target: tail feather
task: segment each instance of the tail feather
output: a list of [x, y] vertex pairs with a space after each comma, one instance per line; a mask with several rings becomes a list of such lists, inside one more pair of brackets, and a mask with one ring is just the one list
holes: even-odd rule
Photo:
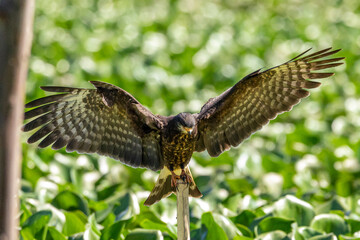
[[[154, 187], [149, 196], [144, 203], [144, 205], [149, 206], [159, 201], [163, 198], [167, 197], [173, 193], [177, 194], [176, 193], [176, 188], [171, 186], [171, 177], [172, 175], [170, 170], [166, 167], [164, 167], [160, 172], [159, 176]], [[187, 166], [184, 170], [190, 177], [191, 175], [192, 182], [190, 183], [189, 190], [189, 195], [193, 197], [200, 198], [202, 195], [195, 183], [188, 167]], [[179, 175], [181, 174], [176, 172], [174, 172]]]
[[189, 167], [187, 167], [183, 170], [185, 170], [185, 173], [191, 177], [192, 181], [190, 184], [189, 189], [189, 194], [190, 196], [195, 198], [199, 198], [203, 196], [202, 194], [197, 187], [195, 183], [191, 173]]

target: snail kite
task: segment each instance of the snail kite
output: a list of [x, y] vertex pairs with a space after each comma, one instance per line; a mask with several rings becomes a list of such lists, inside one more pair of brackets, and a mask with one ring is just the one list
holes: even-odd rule
[[52, 149], [59, 149], [65, 146], [67, 151], [76, 151], [80, 153], [96, 153], [114, 158], [132, 167], [148, 168], [155, 171], [161, 170], [157, 181], [145, 204], [149, 206], [176, 191], [176, 179], [180, 178], [190, 184], [189, 194], [194, 197], [202, 196], [192, 178], [188, 165], [194, 151], [200, 152], [206, 150], [214, 158], [232, 146], [238, 146], [241, 142], [281, 113], [289, 110], [303, 98], [310, 94], [306, 89], [316, 88], [321, 84], [310, 80], [330, 77], [334, 73], [323, 73], [316, 71], [342, 65], [341, 58], [324, 58], [340, 51], [329, 48], [306, 56], [302, 57], [307, 51], [279, 66], [263, 71], [258, 70], [248, 75], [220, 95], [210, 99], [201, 109], [199, 114], [183, 113], [173, 116], [167, 116], [155, 115], [137, 101], [132, 95], [120, 88], [107, 83], [91, 81], [96, 89], [88, 89], [50, 86], [40, 87], [45, 91], [59, 93], [26, 103], [26, 108], [35, 108], [25, 113], [25, 119], [36, 118], [24, 125], [23, 130], [28, 131], [41, 127], [28, 139], [28, 143], [33, 143], [41, 140], [38, 147], [42, 148], [52, 145]]

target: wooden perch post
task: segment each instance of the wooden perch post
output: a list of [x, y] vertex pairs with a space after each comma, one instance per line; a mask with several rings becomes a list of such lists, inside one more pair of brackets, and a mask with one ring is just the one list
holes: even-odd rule
[[178, 179], [177, 182], [177, 193], [176, 191], [177, 199], [177, 230], [178, 240], [190, 240], [190, 228], [189, 207], [189, 184], [186, 183], [180, 179]]
[[20, 178], [21, 157], [20, 138], [20, 129], [23, 117], [25, 85], [28, 68], [28, 60], [30, 53], [32, 38], [32, 28], [34, 9], [34, 0], [2, 0], [0, 3], [0, 105], [0, 240], [9, 240], [18, 239], [18, 197]]

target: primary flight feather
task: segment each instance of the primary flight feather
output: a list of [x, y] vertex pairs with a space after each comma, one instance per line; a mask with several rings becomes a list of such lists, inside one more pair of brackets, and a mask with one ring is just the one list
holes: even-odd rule
[[149, 206], [176, 191], [176, 181], [179, 177], [190, 184], [190, 195], [194, 197], [202, 196], [195, 183], [187, 166], [194, 151], [200, 152], [206, 150], [211, 156], [216, 157], [232, 146], [237, 146], [254, 132], [260, 129], [279, 114], [285, 111], [289, 111], [303, 98], [310, 94], [306, 89], [317, 88], [321, 83], [310, 80], [330, 77], [334, 73], [324, 73], [316, 71], [341, 65], [344, 58], [324, 58], [340, 51], [328, 48], [321, 51], [302, 57], [307, 51], [279, 66], [263, 71], [258, 70], [248, 75], [219, 96], [211, 99], [202, 107], [199, 114], [183, 113], [173, 116], [167, 116], [155, 115], [138, 102], [132, 95], [120, 88], [107, 83], [91, 81], [96, 89], [89, 89], [49, 86], [41, 87], [44, 91], [61, 93], [34, 100], [26, 104], [25, 108], [35, 108], [25, 113], [25, 119], [34, 119], [24, 125], [23, 130], [30, 131], [40, 127], [28, 140], [28, 144], [41, 140], [38, 146], [42, 148], [52, 145], [52, 149], [59, 149], [65, 146], [67, 151], [76, 151], [80, 153], [96, 153], [114, 158], [132, 167], [148, 168], [155, 171], [161, 170], [159, 177], [145, 204]]

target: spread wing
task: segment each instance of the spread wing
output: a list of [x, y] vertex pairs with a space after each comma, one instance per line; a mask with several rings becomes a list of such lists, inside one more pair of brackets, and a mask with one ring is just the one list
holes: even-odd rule
[[313, 71], [339, 66], [343, 62], [337, 62], [345, 58], [340, 58], [322, 59], [336, 53], [341, 49], [332, 51], [328, 48], [301, 58], [307, 51], [303, 53], [291, 60], [281, 65], [262, 72], [259, 70], [248, 75], [231, 88], [226, 91], [219, 96], [208, 101], [202, 108], [199, 114], [197, 114], [199, 138], [196, 144], [196, 151], [203, 151], [206, 149], [211, 156], [216, 156], [233, 146], [239, 145], [244, 139], [248, 138], [251, 134], [260, 129], [279, 114], [285, 111], [289, 111], [303, 98], [308, 96], [309, 92], [305, 90], [318, 87], [321, 83], [307, 80], [308, 79], [328, 78], [334, 73], [321, 73]]
[[97, 89], [85, 89], [61, 87], [42, 87], [43, 90], [50, 92], [57, 92], [62, 94], [53, 95], [38, 99], [26, 104], [26, 108], [35, 108], [25, 113], [25, 119], [36, 118], [24, 125], [23, 130], [28, 131], [41, 127], [28, 139], [28, 143], [33, 143], [42, 139], [38, 147], [43, 148], [52, 144], [52, 149], [59, 149], [66, 146], [67, 152], [76, 151], [80, 153], [96, 153], [117, 159], [126, 164], [135, 167], [140, 167], [149, 168], [155, 171], [161, 169], [163, 165], [163, 161], [160, 150], [159, 142], [162, 125], [162, 121], [140, 104], [137, 100], [124, 90], [110, 84], [99, 82], [91, 82]]

